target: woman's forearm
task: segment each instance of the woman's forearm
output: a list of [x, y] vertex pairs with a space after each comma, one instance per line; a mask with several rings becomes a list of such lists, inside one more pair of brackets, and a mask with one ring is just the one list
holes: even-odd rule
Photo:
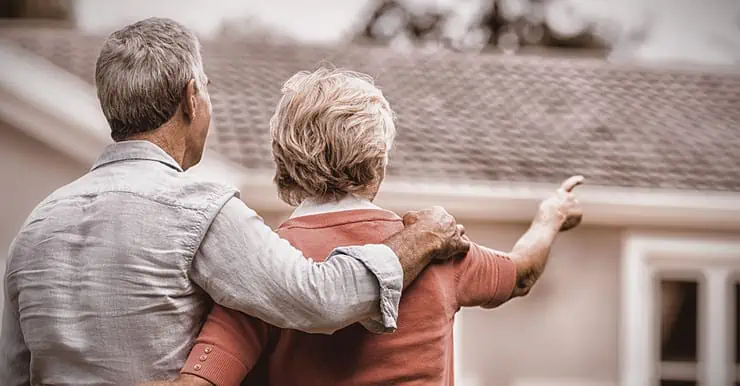
[[558, 232], [558, 227], [553, 224], [548, 224], [535, 220], [527, 231], [516, 243], [510, 255], [513, 262], [515, 263], [517, 271], [517, 280], [514, 292], [514, 296], [522, 296], [528, 293], [544, 271], [546, 265], [549, 257], [551, 247]]

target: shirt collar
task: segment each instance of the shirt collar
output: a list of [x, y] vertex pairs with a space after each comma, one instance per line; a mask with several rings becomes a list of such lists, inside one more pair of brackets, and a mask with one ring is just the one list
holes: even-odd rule
[[290, 218], [319, 214], [350, 210], [369, 209], [383, 209], [366, 199], [360, 198], [350, 194], [337, 201], [324, 202], [320, 202], [310, 199], [305, 200], [295, 209]]
[[131, 140], [118, 142], [108, 145], [93, 165], [92, 170], [102, 167], [106, 165], [118, 162], [134, 160], [145, 160], [159, 162], [183, 173], [182, 167], [168, 154], [158, 146], [151, 142], [140, 140]]

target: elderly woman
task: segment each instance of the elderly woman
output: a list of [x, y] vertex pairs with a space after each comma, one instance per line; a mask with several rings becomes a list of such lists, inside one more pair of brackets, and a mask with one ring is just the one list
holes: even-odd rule
[[[314, 335], [291, 330], [281, 330], [258, 319], [218, 306], [213, 309], [182, 372], [181, 383], [235, 385], [246, 379], [249, 385], [452, 385], [453, 321], [460, 306], [494, 308], [514, 297], [526, 294], [542, 272], [552, 243], [559, 230], [577, 225], [580, 210], [570, 191], [582, 178], [574, 177], [565, 182], [558, 192], [543, 202], [530, 230], [521, 238], [509, 255], [473, 244], [468, 254], [458, 259], [431, 265], [404, 294], [399, 307], [398, 328], [394, 334], [378, 335], [368, 332], [376, 320], [350, 326], [332, 335]], [[297, 207], [290, 218], [276, 231], [310, 258], [319, 261], [338, 245], [378, 243], [404, 227], [404, 220], [372, 203], [383, 180], [395, 132], [394, 114], [387, 100], [368, 76], [352, 72], [322, 69], [314, 72], [300, 72], [284, 83], [282, 98], [270, 123], [273, 153], [277, 168], [275, 178], [280, 198]]]

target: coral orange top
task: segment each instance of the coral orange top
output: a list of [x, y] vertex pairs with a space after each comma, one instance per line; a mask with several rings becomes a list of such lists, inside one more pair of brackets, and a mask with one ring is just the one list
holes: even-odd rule
[[[394, 333], [377, 335], [369, 332], [358, 323], [330, 335], [311, 334], [277, 328], [247, 315], [215, 305], [193, 348], [182, 372], [199, 376], [217, 385], [268, 385], [272, 386], [317, 385], [453, 385], [453, 323], [456, 312], [463, 306], [495, 307], [510, 299], [514, 288], [516, 275], [514, 263], [505, 255], [474, 244], [467, 255], [461, 258], [431, 264], [403, 293], [399, 307], [398, 328]], [[279, 227], [278, 233], [310, 258], [320, 261], [337, 246], [381, 243], [403, 228], [402, 220], [394, 213], [380, 209], [356, 209], [302, 216], [290, 219]]]

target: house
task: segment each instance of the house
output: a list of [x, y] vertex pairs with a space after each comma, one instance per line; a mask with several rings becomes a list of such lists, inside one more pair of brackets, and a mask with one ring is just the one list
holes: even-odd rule
[[[740, 383], [739, 323], [740, 241], [740, 74], [735, 70], [638, 67], [605, 63], [595, 59], [453, 54], [403, 54], [380, 47], [273, 45], [235, 38], [204, 42], [205, 67], [212, 81], [213, 123], [205, 161], [192, 171], [202, 178], [217, 179], [240, 187], [243, 200], [274, 226], [287, 217], [291, 209], [279, 201], [271, 182], [272, 166], [266, 125], [283, 81], [295, 72], [328, 62], [374, 75], [398, 114], [398, 136], [378, 204], [399, 212], [443, 204], [479, 243], [507, 250], [524, 230], [539, 204], [566, 176], [579, 173], [588, 177], [588, 184], [577, 191], [586, 213], [582, 227], [562, 235], [552, 250], [549, 269], [530, 295], [492, 311], [465, 309], [456, 320], [456, 375], [461, 386], [728, 385]], [[0, 176], [8, 183], [3, 192], [0, 245], [4, 250], [28, 211], [50, 191], [83, 173], [108, 140], [106, 123], [98, 107], [93, 84], [94, 62], [102, 39], [72, 30], [5, 26], [0, 29], [0, 162]]]

